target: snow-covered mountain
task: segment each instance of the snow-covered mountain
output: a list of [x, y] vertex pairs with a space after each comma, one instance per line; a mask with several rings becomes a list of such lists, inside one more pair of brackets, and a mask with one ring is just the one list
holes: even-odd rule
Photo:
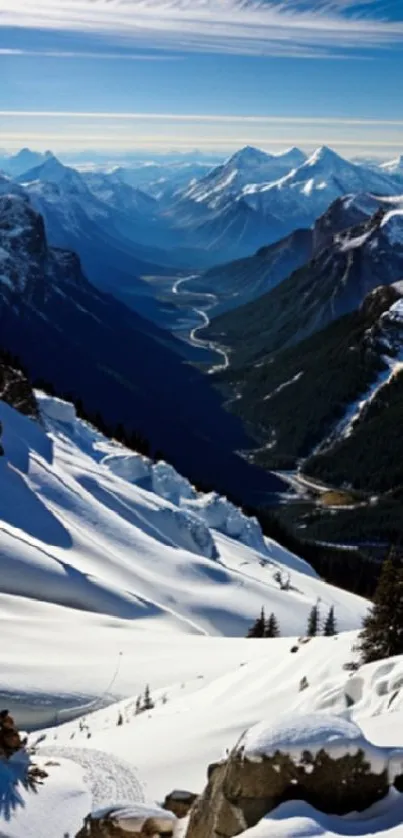
[[252, 184], [245, 186], [242, 192], [244, 198], [256, 211], [276, 216], [291, 230], [297, 226], [310, 226], [327, 208], [336, 198], [347, 194], [364, 192], [378, 195], [391, 196], [401, 194], [402, 186], [401, 182], [387, 174], [353, 163], [343, 158], [330, 148], [324, 146], [319, 148], [301, 165], [276, 182], [263, 184]]
[[338, 198], [310, 229], [298, 229], [271, 245], [262, 248], [252, 256], [222, 265], [188, 281], [187, 289], [214, 295], [216, 302], [209, 310], [210, 318], [239, 307], [265, 294], [278, 285], [295, 271], [303, 266], [333, 242], [334, 235], [365, 220], [379, 207], [379, 201], [367, 195]]
[[106, 204], [111, 206], [120, 211], [131, 213], [135, 219], [138, 213], [152, 217], [156, 212], [157, 203], [155, 199], [145, 192], [125, 182], [118, 171], [115, 170], [109, 173], [95, 172], [88, 172], [83, 174], [83, 178], [89, 189], [98, 199]]
[[201, 202], [215, 208], [223, 204], [229, 197], [238, 195], [242, 188], [249, 184], [259, 184], [276, 180], [288, 173], [292, 169], [298, 167], [307, 159], [304, 153], [295, 147], [275, 155], [269, 154], [258, 149], [248, 146], [239, 150], [221, 165], [214, 168], [206, 176], [190, 186], [183, 197], [197, 202]]
[[398, 157], [392, 160], [385, 163], [381, 164], [380, 169], [384, 172], [389, 174], [396, 175], [395, 174], [403, 176], [403, 155], [399, 155]]
[[76, 253], [48, 247], [42, 217], [33, 210], [27, 199], [13, 195], [0, 197], [0, 321], [2, 340], [5, 347], [21, 358], [31, 375], [53, 383], [59, 392], [81, 396], [90, 412], [100, 411], [108, 424], [123, 423], [130, 429], [146, 433], [154, 449], [159, 448], [184, 471], [193, 475], [208, 485], [225, 486], [225, 490], [243, 493], [277, 490], [282, 484], [276, 479], [250, 469], [244, 461], [232, 452], [246, 446], [249, 441], [241, 425], [222, 408], [220, 398], [203, 375], [182, 360], [188, 357], [187, 345], [96, 289], [85, 278]]
[[136, 165], [115, 167], [113, 174], [123, 182], [139, 189], [164, 202], [171, 199], [178, 192], [187, 188], [191, 183], [205, 176], [213, 166], [213, 162], [181, 161], [167, 162], [148, 162]]
[[46, 151], [45, 153], [35, 152], [27, 148], [23, 148], [17, 154], [4, 157], [0, 157], [0, 166], [9, 176], [17, 177], [33, 168], [41, 165], [46, 162], [48, 158], [53, 156], [50, 151]]
[[[366, 607], [365, 601], [326, 585], [307, 564], [264, 537], [256, 520], [247, 518], [229, 502], [214, 494], [200, 495], [187, 480], [163, 462], [155, 463], [102, 436], [94, 428], [78, 419], [72, 405], [38, 393], [43, 425], [19, 414], [8, 405], [0, 403], [5, 458], [0, 462], [2, 504], [1, 563], [14, 569], [1, 584], [2, 593], [78, 608], [83, 613], [96, 612], [168, 627], [191, 634], [244, 635], [264, 601], [277, 611], [285, 635], [302, 633], [309, 610], [320, 595], [325, 607], [335, 604], [342, 628], [355, 628]], [[275, 577], [276, 570], [289, 575], [294, 587], [283, 591]], [[44, 566], [41, 557], [46, 545], [48, 560]], [[12, 528], [21, 530], [18, 539], [12, 538]], [[60, 574], [61, 559], [67, 572]]]
[[[402, 195], [402, 183], [399, 176], [347, 161], [330, 148], [320, 147], [308, 159], [296, 148], [279, 155], [267, 155], [254, 149], [242, 149], [222, 165], [217, 167], [178, 196], [166, 213], [173, 229], [180, 230], [193, 245], [197, 237], [211, 253], [216, 253], [216, 262], [228, 261], [227, 254], [237, 258], [249, 255], [257, 248], [274, 243], [297, 229], [311, 227], [318, 217], [323, 214], [334, 200], [347, 194], [363, 193], [387, 196]], [[255, 236], [251, 235], [247, 223], [242, 231], [242, 218], [246, 215], [245, 204], [254, 212]], [[237, 218], [238, 233], [228, 237], [226, 220], [228, 216], [232, 219]]]

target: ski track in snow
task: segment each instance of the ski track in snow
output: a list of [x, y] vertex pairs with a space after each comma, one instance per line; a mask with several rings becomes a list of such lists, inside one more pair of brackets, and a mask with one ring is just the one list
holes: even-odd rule
[[[209, 326], [210, 320], [207, 313], [217, 302], [217, 298], [215, 294], [209, 293], [197, 292], [197, 296], [203, 296], [210, 301], [203, 309], [193, 308], [194, 313], [201, 318], [202, 322], [193, 328], [190, 332], [189, 338], [192, 345], [207, 349], [218, 354], [223, 358], [223, 362], [213, 365], [208, 371], [209, 375], [219, 371], [227, 369], [229, 365], [229, 356], [225, 349], [216, 343], [208, 340], [197, 337], [197, 333], [201, 330], [203, 330]], [[180, 295], [179, 289], [182, 284], [195, 278], [195, 274], [187, 277], [177, 280], [172, 287], [173, 294]]]
[[95, 749], [86, 749], [82, 748], [50, 746], [41, 748], [40, 755], [55, 759], [59, 758], [68, 759], [84, 768], [84, 781], [92, 794], [92, 805], [94, 809], [112, 804], [136, 802], [144, 802], [144, 795], [142, 786], [138, 778], [136, 769], [130, 764], [111, 755]]

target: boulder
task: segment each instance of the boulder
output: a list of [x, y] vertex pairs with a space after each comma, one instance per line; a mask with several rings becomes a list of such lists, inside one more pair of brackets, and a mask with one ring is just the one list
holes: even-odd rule
[[357, 725], [349, 721], [322, 713], [307, 716], [283, 717], [275, 722], [260, 724], [246, 732], [227, 759], [209, 767], [207, 788], [192, 809], [186, 838], [231, 838], [254, 826], [267, 814], [282, 803], [291, 800], [304, 800], [322, 812], [343, 815], [353, 811], [362, 811], [388, 794], [391, 779], [389, 769], [395, 749], [377, 747], [368, 742]]
[[86, 818], [82, 828], [75, 838], [170, 838], [174, 837], [176, 818], [173, 813], [166, 811], [155, 806], [151, 806], [144, 804], [137, 803], [126, 806], [120, 805], [103, 809], [92, 813]]
[[198, 795], [188, 791], [180, 790], [175, 790], [166, 796], [163, 806], [164, 809], [173, 812], [178, 819], [182, 819], [188, 815], [192, 807], [197, 799]]

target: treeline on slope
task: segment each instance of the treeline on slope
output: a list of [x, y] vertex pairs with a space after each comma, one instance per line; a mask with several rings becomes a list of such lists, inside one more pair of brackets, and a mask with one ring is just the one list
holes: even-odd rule
[[304, 538], [308, 541], [325, 542], [354, 545], [369, 545], [364, 548], [377, 556], [383, 556], [388, 545], [403, 540], [403, 487], [399, 487], [383, 495], [369, 498], [365, 504], [354, 505], [350, 507], [329, 508], [318, 504], [316, 500], [307, 500], [303, 502], [284, 505], [278, 509], [278, 513], [286, 528], [296, 532], [303, 528]]
[[[259, 522], [265, 535], [307, 561], [321, 577], [329, 583], [361, 595], [371, 598], [375, 589], [379, 573], [379, 564], [359, 551], [355, 550], [347, 551], [336, 547], [318, 544], [313, 541], [299, 539], [286, 524], [282, 523], [275, 511], [256, 507], [243, 505], [236, 496], [229, 496], [229, 500], [239, 507], [249, 516], [255, 516]], [[148, 440], [142, 433], [129, 431], [121, 424], [113, 428], [107, 425], [100, 412], [92, 413], [87, 410], [83, 401], [73, 393], [59, 393], [53, 384], [42, 379], [37, 379], [34, 386], [50, 395], [62, 398], [74, 404], [79, 417], [89, 422], [108, 438], [115, 438], [127, 447], [139, 453], [157, 459], [166, 459], [162, 451], [152, 451]], [[214, 491], [215, 487], [199, 481], [197, 474], [191, 479], [197, 490], [204, 492]], [[13, 362], [16, 368], [21, 369], [21, 363], [14, 357]], [[29, 386], [33, 395], [32, 385]]]
[[365, 617], [363, 623], [363, 627], [358, 639], [358, 648], [361, 663], [368, 663], [403, 654], [403, 555], [400, 549], [393, 547], [383, 564], [379, 582], [375, 594], [373, 606]]
[[244, 507], [245, 514], [256, 515], [265, 535], [280, 544], [286, 549], [302, 558], [328, 583], [370, 599], [374, 596], [381, 568], [381, 560], [374, 558], [371, 554], [357, 548], [348, 549], [334, 545], [320, 543], [310, 539], [302, 538], [295, 534], [291, 526], [280, 519], [281, 511], [257, 509], [250, 507]]
[[242, 395], [231, 403], [231, 410], [239, 415], [253, 432], [266, 441], [272, 439], [272, 444], [251, 453], [250, 458], [256, 463], [266, 468], [293, 468], [299, 459], [307, 457], [345, 415], [348, 407], [367, 391], [373, 381], [387, 367], [378, 346], [368, 339], [368, 332], [383, 309], [395, 299], [394, 289], [386, 289], [386, 296], [379, 308], [371, 309], [370, 313], [365, 309], [342, 317], [322, 332], [316, 333], [296, 346], [267, 357], [256, 365], [234, 370], [230, 368], [220, 375], [220, 381]]
[[371, 401], [355, 426], [353, 434], [338, 441], [328, 450], [311, 457], [304, 464], [304, 473], [339, 486], [347, 483], [355, 489], [382, 493], [387, 492], [395, 487], [403, 487], [403, 370], [392, 378], [387, 387], [381, 388]]
[[[324, 620], [320, 610], [320, 602], [318, 601], [311, 609], [308, 616], [305, 636], [311, 638], [321, 634], [327, 637], [336, 635], [338, 632], [334, 606], [331, 606]], [[281, 636], [280, 625], [276, 616], [272, 611], [267, 619], [263, 606], [260, 614], [248, 631], [247, 638], [276, 638]]]
[[57, 392], [53, 384], [41, 378], [37, 378], [34, 382], [35, 389], [41, 389], [49, 395], [60, 398], [74, 405], [78, 417], [94, 426], [98, 431], [106, 437], [120, 442], [126, 447], [142, 455], [156, 459], [164, 459], [163, 453], [158, 450], [152, 451], [149, 440], [140, 432], [127, 429], [122, 423], [112, 426], [106, 423], [100, 411], [92, 412], [86, 409], [83, 399], [70, 392], [63, 393]]

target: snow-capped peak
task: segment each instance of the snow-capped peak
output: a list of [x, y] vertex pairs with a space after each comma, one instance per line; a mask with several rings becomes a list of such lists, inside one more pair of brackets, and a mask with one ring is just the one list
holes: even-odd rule
[[249, 146], [245, 146], [234, 154], [227, 160], [225, 165], [240, 167], [246, 167], [265, 166], [272, 158], [273, 156], [255, 147]]
[[390, 174], [403, 174], [403, 153], [396, 158], [390, 161], [386, 162], [380, 166], [381, 170], [382, 170]]
[[25, 184], [37, 181], [44, 183], [50, 183], [58, 185], [62, 184], [72, 187], [76, 190], [87, 191], [87, 188], [80, 174], [72, 168], [63, 164], [55, 155], [49, 153], [46, 160], [40, 165], [24, 173], [19, 179], [20, 182]]
[[334, 166], [335, 164], [342, 165], [350, 165], [344, 159], [328, 146], [321, 146], [316, 149], [303, 165], [307, 167], [317, 166], [319, 164], [328, 166], [329, 165]]
[[271, 158], [280, 161], [285, 161], [290, 164], [290, 168], [296, 168], [303, 164], [307, 159], [306, 154], [297, 147], [293, 146], [283, 151], [275, 153]]

